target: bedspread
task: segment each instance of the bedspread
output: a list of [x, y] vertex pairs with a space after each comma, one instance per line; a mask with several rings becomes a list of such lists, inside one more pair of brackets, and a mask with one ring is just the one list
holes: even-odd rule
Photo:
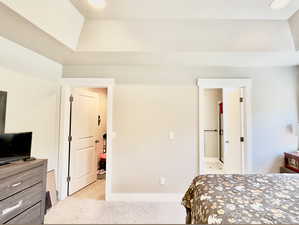
[[184, 197], [182, 203], [186, 208], [189, 215], [188, 221], [192, 224], [271, 224], [275, 223], [284, 224], [299, 224], [299, 175], [293, 174], [271, 174], [267, 175], [204, 175], [196, 177], [189, 188]]

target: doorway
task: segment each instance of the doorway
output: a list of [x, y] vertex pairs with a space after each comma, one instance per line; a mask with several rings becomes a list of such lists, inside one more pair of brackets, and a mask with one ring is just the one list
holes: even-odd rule
[[239, 174], [248, 173], [251, 169], [251, 156], [250, 152], [251, 140], [251, 101], [250, 97], [251, 89], [251, 80], [247, 79], [198, 79], [199, 93], [199, 174]]
[[99, 200], [109, 200], [111, 191], [112, 143], [112, 113], [113, 93], [114, 79], [77, 79], [65, 78], [63, 81], [61, 107], [60, 147], [59, 160], [58, 181], [59, 199], [62, 200], [69, 196], [81, 198], [91, 198]]
[[107, 88], [71, 88], [70, 107], [70, 125], [69, 136], [71, 139], [69, 144], [68, 175], [68, 195], [77, 198], [82, 198], [100, 200], [105, 200], [105, 188], [106, 166], [106, 156], [107, 150], [106, 146], [107, 134]]
[[223, 132], [222, 122], [223, 120], [221, 114], [222, 110], [221, 109], [223, 98], [223, 89], [204, 89], [204, 115], [205, 119], [204, 121], [205, 125], [204, 136], [204, 141], [205, 147], [204, 151], [205, 163], [205, 167], [206, 173], [210, 174], [214, 174], [223, 173], [224, 158], [223, 155], [223, 145], [221, 139]]

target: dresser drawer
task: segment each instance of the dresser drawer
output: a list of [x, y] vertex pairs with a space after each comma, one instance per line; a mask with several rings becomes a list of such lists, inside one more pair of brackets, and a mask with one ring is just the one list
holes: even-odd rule
[[0, 223], [3, 223], [16, 216], [34, 205], [42, 200], [42, 187], [43, 189], [42, 183], [40, 183], [36, 185], [16, 194], [12, 196], [1, 201], [0, 202]]
[[39, 203], [34, 206], [30, 208], [21, 214], [17, 216], [10, 220], [6, 223], [4, 224], [40, 224], [42, 223], [41, 218], [41, 203]]
[[2, 200], [12, 195], [38, 183], [41, 182], [43, 174], [43, 168], [41, 167], [37, 167], [14, 175], [0, 180], [0, 200]]

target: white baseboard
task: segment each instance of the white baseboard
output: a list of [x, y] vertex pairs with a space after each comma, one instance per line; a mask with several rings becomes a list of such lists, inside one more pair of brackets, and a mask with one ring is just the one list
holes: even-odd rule
[[216, 157], [205, 157], [205, 161], [208, 162], [220, 162], [220, 160]]
[[108, 201], [115, 201], [134, 202], [181, 202], [184, 195], [185, 194], [177, 193], [168, 193], [170, 194], [162, 193], [112, 193], [105, 199]]

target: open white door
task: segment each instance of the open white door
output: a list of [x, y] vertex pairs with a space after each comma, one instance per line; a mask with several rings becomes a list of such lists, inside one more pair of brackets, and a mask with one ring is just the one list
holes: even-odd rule
[[224, 121], [223, 125], [224, 133], [224, 169], [225, 173], [234, 174], [242, 174], [244, 171], [244, 144], [242, 139], [244, 132], [244, 115], [243, 92], [242, 88], [223, 88], [223, 115]]
[[72, 106], [71, 131], [71, 135], [72, 139], [70, 147], [70, 171], [69, 194], [72, 194], [93, 182], [96, 181], [97, 173], [97, 166], [96, 147], [95, 143], [96, 139], [96, 134], [98, 115], [98, 110], [99, 98], [97, 94], [86, 90], [78, 89], [74, 89], [72, 92], [73, 99]]

